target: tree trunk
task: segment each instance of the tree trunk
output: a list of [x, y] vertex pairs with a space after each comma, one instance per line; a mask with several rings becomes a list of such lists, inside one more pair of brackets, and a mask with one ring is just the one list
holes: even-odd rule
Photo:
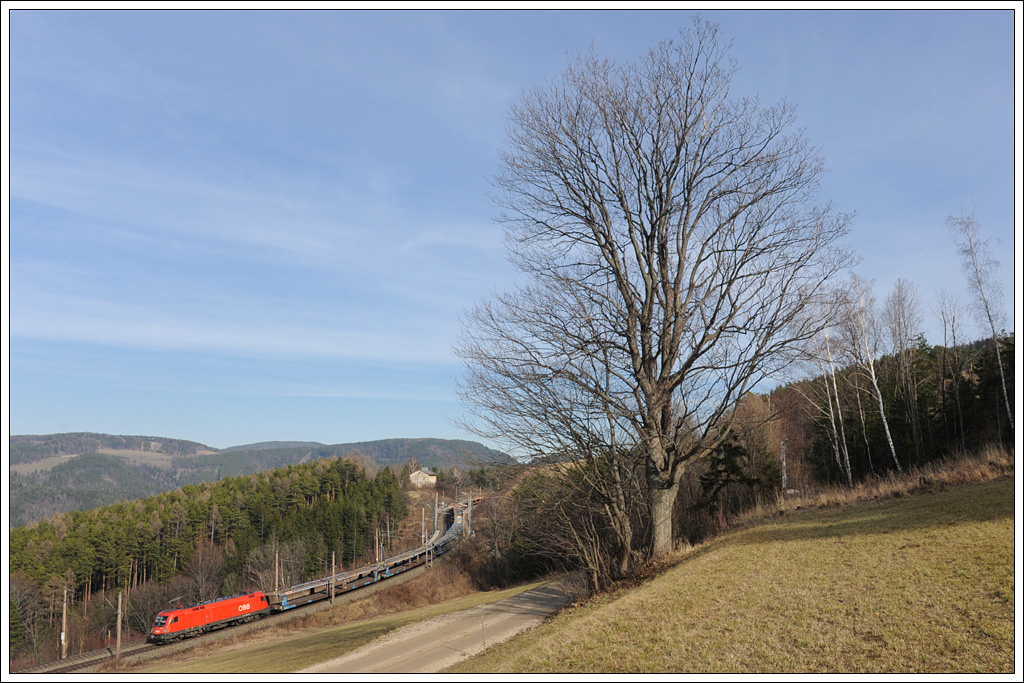
[[852, 473], [850, 464], [849, 453], [845, 435], [845, 427], [842, 412], [842, 408], [839, 401], [839, 396], [830, 344], [827, 329], [825, 335], [825, 346], [829, 369], [829, 377], [831, 380], [832, 391], [835, 397], [836, 415], [838, 420], [839, 430], [837, 436], [841, 448], [842, 460], [841, 467], [845, 475], [848, 488], [853, 488]]
[[992, 328], [993, 335], [993, 339], [995, 346], [998, 368], [999, 367], [1001, 383], [1011, 431], [1014, 431], [1014, 425], [1013, 414], [1008, 397], [1004, 370], [1000, 348], [1000, 341], [998, 335], [996, 334], [994, 322], [992, 322], [991, 316], [989, 316], [990, 324]]
[[875, 472], [872, 459], [869, 440], [866, 428], [866, 418], [862, 403], [860, 394], [861, 390], [859, 386], [855, 386], [854, 393], [857, 399], [858, 409], [862, 430], [862, 436], [865, 446], [866, 453], [870, 471], [873, 475]]
[[678, 492], [678, 484], [673, 484], [666, 486], [662, 481], [649, 481], [649, 499], [651, 519], [653, 523], [652, 557], [662, 557], [668, 555], [673, 549], [673, 513], [674, 505]]
[[902, 468], [897, 457], [895, 448], [887, 420], [881, 391], [873, 375], [871, 378], [875, 393], [875, 399], [878, 406], [881, 419], [885, 434], [890, 450], [893, 459], [898, 472], [902, 472]]

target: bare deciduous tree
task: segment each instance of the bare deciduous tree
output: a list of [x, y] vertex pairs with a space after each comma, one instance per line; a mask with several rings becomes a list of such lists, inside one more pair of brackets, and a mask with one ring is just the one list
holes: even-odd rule
[[[614, 482], [634, 467], [622, 461], [638, 457], [645, 477], [653, 555], [665, 555], [673, 546], [672, 513], [682, 475], [689, 462], [706, 456], [727, 437], [735, 403], [758, 382], [790, 363], [793, 349], [818, 332], [823, 322], [804, 313], [810, 305], [828, 307], [822, 284], [851, 261], [837, 243], [846, 231], [850, 217], [812, 203], [824, 166], [794, 125], [794, 110], [786, 103], [764, 108], [756, 99], [731, 97], [730, 86], [735, 67], [715, 27], [699, 20], [676, 42], [661, 42], [637, 63], [617, 65], [590, 55], [577, 58], [557, 82], [528, 94], [511, 109], [508, 145], [496, 183], [511, 257], [530, 282], [477, 307], [468, 316], [458, 350], [468, 369], [460, 393], [478, 419], [470, 427], [525, 454], [560, 453], [569, 458], [599, 457], [610, 466], [597, 469], [611, 486], [603, 493], [610, 508], [626, 488]], [[612, 515], [621, 523], [620, 540], [633, 546], [624, 506]]]
[[997, 326], [1001, 326], [1003, 314], [1002, 303], [1002, 290], [996, 279], [1000, 263], [992, 257], [989, 248], [990, 240], [983, 240], [979, 233], [979, 226], [973, 213], [970, 217], [958, 217], [950, 216], [947, 220], [947, 226], [952, 232], [962, 259], [963, 270], [968, 279], [975, 302], [974, 308], [977, 319], [990, 330], [995, 348], [1010, 429], [1014, 430], [1014, 418], [1008, 395]]
[[847, 310], [843, 326], [844, 346], [858, 372], [863, 376], [868, 385], [868, 392], [878, 410], [892, 458], [898, 471], [902, 470], [889, 427], [884, 400], [875, 367], [875, 363], [881, 352], [881, 334], [875, 312], [875, 303], [871, 284], [852, 274], [846, 300]]
[[905, 415], [913, 437], [916, 457], [920, 461], [923, 436], [918, 411], [918, 380], [916, 370], [916, 342], [921, 332], [921, 316], [915, 287], [907, 280], [899, 278], [894, 285], [893, 289], [886, 298], [882, 313], [883, 325], [889, 340], [889, 347], [895, 361], [895, 369], [897, 393], [903, 399]]
[[943, 327], [943, 348], [940, 369], [941, 376], [939, 385], [944, 419], [946, 414], [946, 377], [948, 373], [955, 405], [957, 419], [954, 425], [954, 434], [959, 431], [960, 450], [966, 453], [966, 434], [964, 426], [961, 398], [961, 385], [970, 365], [969, 348], [961, 348], [957, 340], [958, 330], [962, 330], [963, 321], [966, 316], [964, 308], [956, 297], [946, 292], [939, 292], [939, 314]]
[[[600, 484], [595, 485], [591, 468], [596, 461], [592, 460], [588, 463], [564, 463], [540, 469], [531, 474], [515, 491], [515, 505], [523, 511], [525, 519], [520, 533], [528, 542], [532, 552], [559, 567], [581, 569], [585, 573], [589, 587], [598, 590], [605, 588], [611, 579], [621, 578], [622, 558], [625, 551], [620, 544], [622, 539], [618, 531], [608, 526], [612, 517], [607, 510], [608, 498]], [[627, 504], [643, 502], [639, 496], [631, 496]]]
[[245, 566], [245, 577], [249, 584], [254, 585], [267, 592], [283, 587], [299, 584], [303, 577], [302, 571], [306, 550], [305, 545], [300, 541], [285, 543], [278, 543], [276, 535], [271, 541], [252, 550], [247, 558]]
[[827, 421], [827, 433], [837, 466], [843, 474], [849, 487], [853, 488], [853, 481], [843, 415], [838, 386], [836, 381], [833, 345], [828, 329], [824, 329], [820, 336], [809, 341], [805, 351], [807, 361], [819, 375], [819, 379], [813, 380], [807, 384], [806, 390], [798, 383], [795, 388], [805, 399], [808, 405]]
[[224, 579], [225, 567], [224, 552], [220, 547], [207, 542], [203, 538], [197, 545], [189, 560], [186, 570], [186, 574], [192, 583], [192, 590], [189, 601], [198, 603], [210, 600], [220, 596], [221, 585]]
[[40, 652], [44, 644], [44, 636], [46, 624], [45, 607], [42, 591], [34, 581], [18, 572], [9, 574], [8, 590], [9, 600], [7, 607], [9, 612], [7, 618], [12, 627], [9, 643], [12, 654], [22, 649], [35, 655]]
[[[130, 598], [126, 601], [124, 606], [127, 626], [139, 633], [147, 633], [151, 630], [156, 616], [159, 612], [168, 608], [166, 587], [153, 582], [142, 584], [132, 592]], [[116, 607], [113, 614], [116, 620]]]

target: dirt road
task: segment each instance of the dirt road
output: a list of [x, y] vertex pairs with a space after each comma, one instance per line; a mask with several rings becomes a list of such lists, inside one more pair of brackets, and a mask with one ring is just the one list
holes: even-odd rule
[[299, 673], [431, 673], [440, 671], [491, 646], [504, 641], [540, 623], [574, 598], [569, 582], [555, 581], [496, 603], [447, 615], [405, 627], [378, 641], [349, 654], [304, 670]]

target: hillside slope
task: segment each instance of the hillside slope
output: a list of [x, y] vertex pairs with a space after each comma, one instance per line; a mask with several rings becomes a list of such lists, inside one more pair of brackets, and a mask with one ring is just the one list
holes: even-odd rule
[[10, 436], [9, 527], [16, 527], [61, 513], [95, 508], [123, 501], [134, 500], [189, 485], [256, 473], [314, 460], [346, 457], [368, 467], [399, 466], [414, 458], [423, 467], [478, 467], [484, 464], [507, 464], [509, 457], [473, 441], [426, 438], [391, 439], [368, 442], [327, 445], [314, 442], [270, 442], [240, 446], [219, 450], [194, 442], [150, 436], [124, 436], [88, 433]]
[[679, 564], [643, 585], [564, 613], [548, 624], [453, 669], [457, 672], [1000, 672], [1014, 672], [1014, 478], [1008, 477], [848, 508], [800, 510], [729, 533], [684, 557]]

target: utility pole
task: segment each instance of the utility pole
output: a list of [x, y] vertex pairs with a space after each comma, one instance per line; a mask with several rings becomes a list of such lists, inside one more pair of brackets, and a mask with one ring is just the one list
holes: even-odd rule
[[121, 638], [122, 624], [122, 604], [123, 592], [119, 590], [118, 597], [118, 601], [116, 625], [117, 635], [115, 655], [115, 669], [120, 669]]
[[275, 548], [275, 560], [274, 567], [275, 571], [274, 578], [274, 587], [275, 593], [278, 589], [279, 575], [279, 551]]
[[61, 633], [61, 659], [65, 659], [67, 656], [67, 588], [65, 585], [63, 592], [62, 624]]
[[335, 597], [335, 552], [332, 550], [331, 576], [330, 583], [330, 600], [332, 605], [334, 605]]
[[424, 545], [426, 543], [425, 522], [425, 507], [421, 507], [421, 545]]
[[782, 486], [784, 497], [788, 487], [786, 456], [787, 439], [783, 437], [780, 450], [781, 452], [782, 478]]

